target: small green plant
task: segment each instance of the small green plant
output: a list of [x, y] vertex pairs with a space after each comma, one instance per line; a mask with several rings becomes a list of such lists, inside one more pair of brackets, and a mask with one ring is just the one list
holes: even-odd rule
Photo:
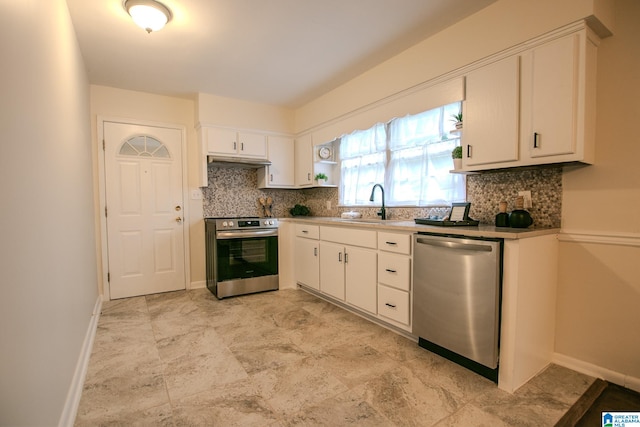
[[326, 180], [328, 179], [327, 175], [323, 173], [317, 173], [315, 177], [316, 180], [322, 180], [320, 179]]
[[452, 153], [451, 154], [453, 159], [462, 159], [462, 147], [460, 146], [456, 146], [452, 151]]
[[289, 211], [292, 216], [307, 216], [311, 215], [310, 209], [304, 205], [297, 204], [293, 207]]
[[451, 121], [455, 122], [456, 123], [461, 122], [463, 121], [463, 117], [462, 112], [457, 113], [459, 114], [455, 114], [451, 115]]

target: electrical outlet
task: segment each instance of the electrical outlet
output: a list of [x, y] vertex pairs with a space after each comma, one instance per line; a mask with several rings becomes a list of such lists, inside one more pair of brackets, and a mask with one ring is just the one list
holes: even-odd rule
[[326, 202], [326, 206], [327, 210], [331, 210], [332, 206], [332, 204], [330, 200], [327, 200]]
[[524, 208], [526, 209], [530, 209], [532, 208], [532, 204], [531, 191], [519, 191], [517, 196], [523, 196], [524, 200]]
[[199, 200], [203, 198], [203, 196], [202, 191], [198, 188], [190, 190], [192, 191], [190, 195], [192, 200]]

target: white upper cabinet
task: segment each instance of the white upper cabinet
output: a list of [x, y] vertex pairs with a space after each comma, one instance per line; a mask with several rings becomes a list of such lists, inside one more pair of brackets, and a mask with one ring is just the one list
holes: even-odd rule
[[206, 139], [207, 154], [214, 154], [236, 157], [244, 157], [267, 158], [267, 151], [266, 138], [264, 134], [245, 132], [241, 132], [231, 129], [211, 127], [202, 127], [202, 137]]
[[462, 140], [463, 150], [463, 170], [475, 171], [511, 167], [570, 162], [593, 163], [594, 143], [597, 37], [583, 24], [576, 24], [524, 46], [520, 52], [466, 73], [466, 99], [464, 104]]
[[523, 57], [523, 79], [528, 84], [522, 88], [523, 100], [522, 119], [523, 123], [521, 140], [523, 149], [528, 155], [527, 164], [539, 164], [553, 162], [578, 161], [593, 163], [593, 136], [595, 84], [596, 47], [589, 37], [589, 32], [586, 30], [557, 39], [535, 48]]
[[518, 157], [519, 117], [519, 97], [520, 83], [519, 56], [513, 56], [472, 71], [466, 77], [466, 98], [463, 115], [463, 168], [470, 170], [478, 168], [478, 166], [517, 161]]
[[310, 133], [297, 138], [295, 141], [295, 187], [309, 187], [313, 185], [313, 152], [312, 137]]
[[267, 139], [268, 153], [267, 158], [272, 164], [258, 170], [258, 184], [259, 188], [293, 188], [295, 183], [294, 180], [294, 142], [293, 138], [274, 136], [269, 136]]

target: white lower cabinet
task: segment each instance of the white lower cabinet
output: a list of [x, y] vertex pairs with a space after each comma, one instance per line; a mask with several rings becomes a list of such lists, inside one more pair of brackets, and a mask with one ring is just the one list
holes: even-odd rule
[[373, 314], [377, 313], [376, 269], [377, 253], [371, 250], [352, 247], [345, 247], [345, 253], [346, 301], [351, 304]]
[[296, 223], [294, 247], [295, 259], [294, 271], [296, 283], [319, 292], [371, 316], [389, 325], [409, 331], [411, 326], [411, 234], [352, 227], [343, 227], [321, 226], [300, 223]]
[[320, 244], [320, 269], [321, 273], [320, 284], [320, 290], [325, 293], [338, 299], [344, 301], [345, 297], [345, 282], [344, 259], [344, 245], [321, 241]]
[[295, 252], [294, 275], [296, 283], [318, 290], [320, 289], [319, 273], [320, 269], [319, 244], [318, 238], [319, 236], [319, 227], [311, 225], [295, 224], [295, 236], [294, 248]]
[[411, 257], [387, 253], [380, 251], [378, 258], [378, 282], [405, 291], [410, 291], [411, 263]]
[[374, 314], [376, 313], [376, 269], [372, 267], [376, 265], [377, 255], [375, 251], [330, 242], [320, 241], [320, 268], [321, 272], [320, 287], [321, 291], [354, 306]]
[[304, 238], [296, 237], [295, 244], [296, 262], [294, 267], [294, 271], [296, 282], [314, 289], [319, 289], [319, 241]]
[[378, 313], [379, 315], [408, 326], [410, 322], [410, 297], [408, 292], [396, 289], [380, 284], [378, 286]]
[[378, 232], [378, 246], [380, 250], [378, 256], [378, 315], [385, 320], [391, 320], [394, 325], [404, 328], [410, 327], [411, 323], [411, 254], [411, 234], [402, 233]]

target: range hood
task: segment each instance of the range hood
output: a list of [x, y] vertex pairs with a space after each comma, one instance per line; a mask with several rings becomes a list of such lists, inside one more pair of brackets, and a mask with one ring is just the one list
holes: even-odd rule
[[215, 156], [207, 156], [207, 160], [208, 164], [220, 167], [230, 167], [253, 168], [260, 168], [266, 166], [271, 165], [270, 161], [265, 159], [247, 158], [235, 157]]

